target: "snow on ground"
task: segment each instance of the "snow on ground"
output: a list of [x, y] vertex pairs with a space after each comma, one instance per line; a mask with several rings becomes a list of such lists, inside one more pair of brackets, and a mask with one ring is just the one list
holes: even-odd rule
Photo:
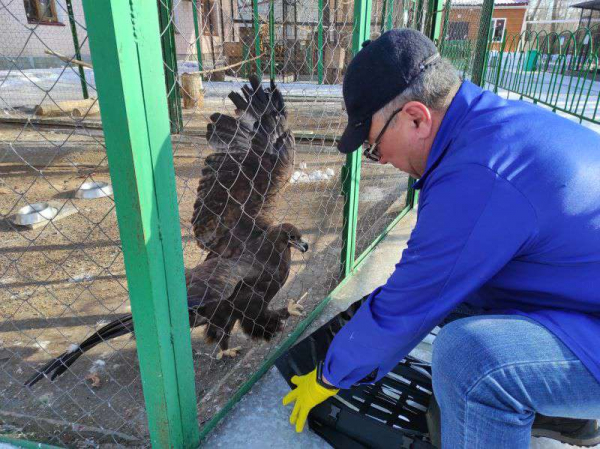
[[[81, 99], [82, 97], [79, 73], [76, 69], [68, 67], [50, 69], [8, 70], [0, 71], [0, 108], [7, 110], [16, 107], [31, 107], [44, 103]], [[600, 82], [587, 80], [583, 90], [581, 86], [582, 81], [575, 77], [564, 76], [560, 81], [560, 86], [552, 87], [556, 82], [548, 73], [522, 73], [518, 79], [508, 69], [504, 75], [506, 80], [516, 79], [515, 89], [533, 93], [534, 89], [526, 86], [536, 84], [536, 97], [550, 101], [560, 107], [575, 111], [588, 117], [600, 118], [600, 113], [597, 109], [598, 98], [600, 94]], [[330, 101], [342, 101], [342, 85], [319, 85], [315, 82], [297, 82], [277, 83], [285, 98], [295, 98], [326, 99]], [[227, 77], [225, 82], [207, 81], [203, 83], [206, 98], [225, 98], [232, 89], [238, 89], [247, 81], [242, 78]], [[96, 96], [93, 70], [85, 69], [86, 80], [89, 86], [90, 96]], [[198, 71], [197, 63], [179, 61], [179, 73]], [[506, 98], [518, 99], [520, 95], [499, 88], [498, 94]], [[600, 126], [583, 121], [583, 125], [600, 132]], [[572, 120], [578, 120], [570, 114], [558, 111], [558, 114]], [[487, 88], [494, 88], [488, 82]], [[269, 82], [265, 80], [265, 85]]]
[[[70, 67], [48, 69], [6, 70], [0, 71], [0, 109], [8, 109], [18, 107], [32, 107], [39, 104], [82, 99], [81, 85], [78, 70]], [[315, 82], [278, 83], [283, 95], [289, 97], [317, 97], [342, 100], [342, 85], [319, 85]], [[232, 89], [238, 89], [247, 81], [241, 78], [226, 77], [226, 81], [222, 82], [209, 81], [202, 83], [206, 97], [225, 98]], [[84, 69], [86, 79], [90, 96], [96, 96], [94, 75], [92, 69]], [[179, 62], [179, 74], [197, 70], [197, 63]], [[266, 80], [265, 86], [269, 84]]]

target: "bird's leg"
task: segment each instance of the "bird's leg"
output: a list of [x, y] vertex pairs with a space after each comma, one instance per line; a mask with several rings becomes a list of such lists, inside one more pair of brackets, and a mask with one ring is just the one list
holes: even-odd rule
[[220, 349], [216, 356], [217, 360], [221, 360], [224, 356], [227, 357], [236, 357], [241, 350], [241, 346], [233, 348], [229, 348], [229, 342], [231, 331], [236, 320], [230, 318], [224, 330], [221, 338], [219, 341], [219, 345]]
[[291, 299], [288, 303], [287, 307], [280, 308], [276, 312], [279, 317], [279, 319], [284, 320], [292, 316], [303, 316], [304, 307], [300, 304], [296, 303]]
[[228, 346], [228, 338], [226, 344], [223, 344], [223, 340], [219, 343], [220, 349], [217, 354], [216, 358], [217, 360], [221, 360], [224, 356], [227, 357], [232, 357], [230, 358], [236, 357], [241, 350], [241, 346], [240, 346], [233, 348], [227, 348]]
[[292, 300], [291, 299], [288, 303], [287, 310], [289, 314], [289, 315], [296, 316], [301, 316], [305, 313], [303, 313], [304, 307], [298, 303], [296, 303]]

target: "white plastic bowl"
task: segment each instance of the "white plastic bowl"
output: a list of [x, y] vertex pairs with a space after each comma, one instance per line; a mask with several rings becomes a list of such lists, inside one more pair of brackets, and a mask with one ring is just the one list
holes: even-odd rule
[[109, 196], [113, 194], [113, 190], [111, 185], [105, 182], [92, 182], [85, 182], [75, 193], [75, 198], [87, 199], [91, 199], [104, 197]]
[[59, 211], [45, 202], [40, 203], [35, 203], [21, 208], [14, 217], [14, 222], [19, 225], [30, 225], [53, 219]]

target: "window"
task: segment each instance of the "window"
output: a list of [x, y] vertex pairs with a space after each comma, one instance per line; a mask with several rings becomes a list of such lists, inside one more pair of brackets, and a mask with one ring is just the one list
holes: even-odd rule
[[502, 42], [504, 37], [506, 25], [506, 18], [493, 18], [492, 21], [492, 42]]
[[449, 25], [448, 36], [448, 40], [467, 40], [469, 33], [469, 22], [450, 22]]
[[56, 9], [55, 0], [24, 0], [25, 11], [29, 23], [52, 24], [59, 24]]

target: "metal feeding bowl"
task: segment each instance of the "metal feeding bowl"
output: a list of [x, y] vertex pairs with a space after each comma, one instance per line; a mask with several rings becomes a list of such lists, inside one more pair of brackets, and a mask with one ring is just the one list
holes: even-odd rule
[[16, 224], [25, 226], [51, 220], [58, 214], [58, 210], [45, 202], [42, 202], [29, 205], [21, 208], [14, 217], [14, 221]]
[[111, 185], [105, 182], [94, 182], [92, 181], [83, 183], [79, 189], [75, 193], [75, 198], [87, 199], [91, 199], [104, 197], [109, 196], [113, 194], [113, 190]]

